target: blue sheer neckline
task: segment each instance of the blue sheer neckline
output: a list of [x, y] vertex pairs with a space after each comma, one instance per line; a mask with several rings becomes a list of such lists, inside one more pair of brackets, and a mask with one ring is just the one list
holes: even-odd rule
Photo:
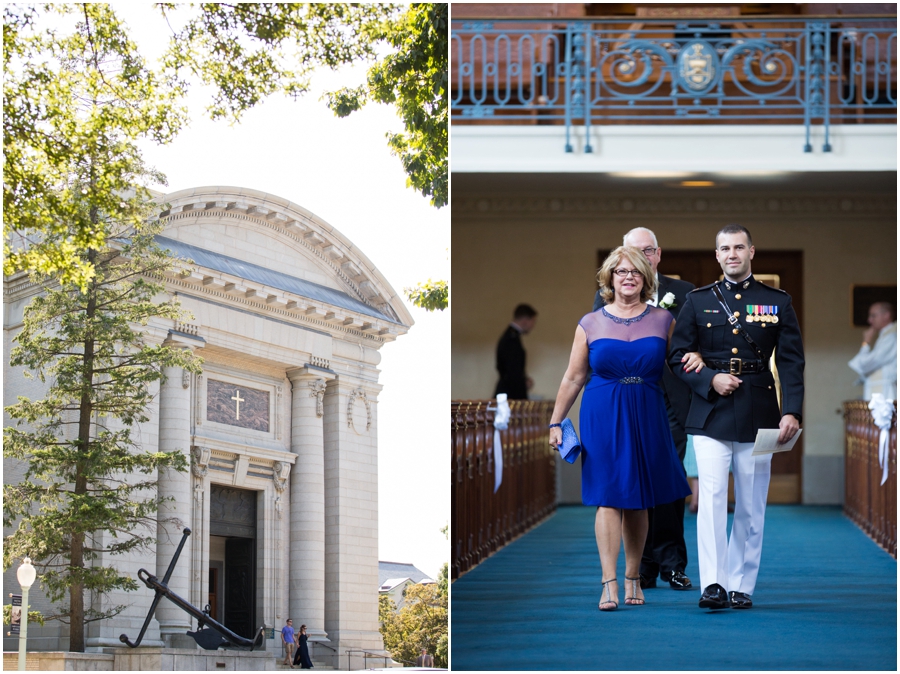
[[644, 311], [639, 315], [635, 317], [625, 319], [613, 315], [608, 312], [605, 307], [601, 307], [600, 311], [601, 311], [603, 315], [612, 320], [618, 324], [623, 324], [627, 326], [639, 321], [645, 317], [650, 311], [650, 305], [647, 305]]

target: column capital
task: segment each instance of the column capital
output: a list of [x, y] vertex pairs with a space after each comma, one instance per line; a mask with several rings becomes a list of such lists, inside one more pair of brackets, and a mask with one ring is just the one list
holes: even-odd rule
[[301, 382], [304, 380], [316, 379], [320, 379], [327, 381], [335, 379], [337, 375], [334, 371], [327, 369], [321, 368], [308, 364], [302, 367], [290, 369], [286, 371], [286, 375], [292, 383]]

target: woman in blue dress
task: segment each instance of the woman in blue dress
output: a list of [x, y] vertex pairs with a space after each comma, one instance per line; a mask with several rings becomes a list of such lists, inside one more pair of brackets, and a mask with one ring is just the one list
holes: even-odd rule
[[648, 527], [647, 508], [677, 500], [690, 494], [671, 435], [660, 381], [665, 363], [668, 341], [674, 322], [669, 312], [646, 304], [656, 294], [657, 280], [641, 250], [622, 246], [610, 253], [597, 275], [606, 306], [582, 318], [576, 330], [568, 367], [561, 383], [551, 421], [550, 444], [557, 448], [562, 440], [559, 425], [584, 387], [580, 412], [580, 435], [582, 448], [582, 495], [584, 504], [598, 507], [594, 524], [602, 571], [601, 611], [618, 608], [617, 561], [622, 540], [625, 548], [626, 605], [643, 605], [644, 599], [639, 580], [639, 567]]

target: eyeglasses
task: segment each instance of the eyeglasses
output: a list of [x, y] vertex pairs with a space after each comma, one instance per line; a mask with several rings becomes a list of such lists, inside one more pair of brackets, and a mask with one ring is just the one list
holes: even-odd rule
[[658, 249], [659, 248], [649, 247], [642, 249], [642, 251], [641, 251], [645, 256], [649, 257], [655, 254]]
[[630, 275], [634, 278], [643, 278], [643, 274], [637, 270], [633, 270], [617, 269], [612, 272], [621, 278], [624, 278]]

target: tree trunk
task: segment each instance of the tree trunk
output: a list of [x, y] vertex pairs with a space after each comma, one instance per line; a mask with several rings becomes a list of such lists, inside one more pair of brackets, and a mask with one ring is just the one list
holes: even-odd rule
[[[92, 401], [94, 338], [89, 326], [83, 346], [82, 386], [79, 410], [78, 439], [78, 454], [87, 453], [91, 439], [91, 429], [93, 412]], [[70, 634], [69, 652], [85, 652], [85, 625], [84, 582], [79, 580], [70, 584]], [[79, 574], [84, 567], [84, 549], [85, 533], [78, 531], [71, 534], [70, 545], [70, 569]], [[76, 463], [76, 471], [74, 493], [78, 495], [87, 493], [87, 482], [83, 460], [79, 457]], [[86, 311], [86, 325], [90, 326], [96, 311], [96, 286], [93, 280], [88, 289], [89, 296]], [[88, 258], [91, 263], [96, 262], [96, 252], [89, 249]]]

